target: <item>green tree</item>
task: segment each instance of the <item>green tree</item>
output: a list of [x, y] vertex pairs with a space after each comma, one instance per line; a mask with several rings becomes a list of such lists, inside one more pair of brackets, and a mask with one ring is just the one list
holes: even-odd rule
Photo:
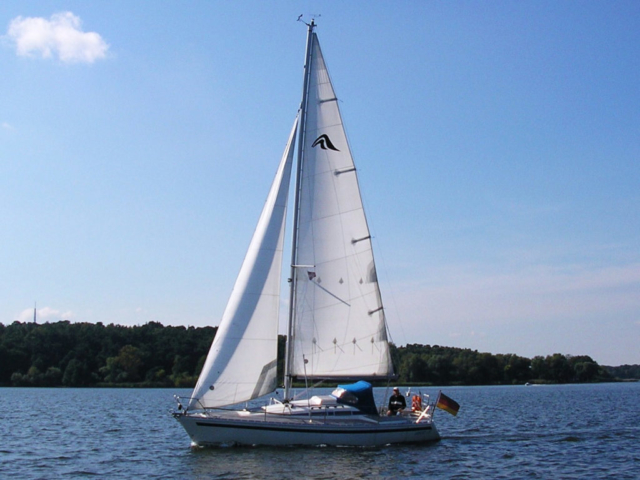
[[418, 354], [411, 353], [403, 358], [401, 367], [400, 368], [400, 377], [403, 381], [411, 383], [427, 382], [426, 374], [427, 370], [427, 362]]
[[70, 387], [79, 387], [88, 385], [91, 383], [92, 379], [85, 364], [74, 358], [67, 363], [62, 380], [62, 385]]
[[140, 368], [143, 362], [140, 349], [130, 345], [125, 345], [120, 350], [117, 356], [107, 358], [106, 366], [100, 369], [101, 372], [104, 376], [105, 381], [114, 383], [129, 382], [137, 382], [140, 378]]

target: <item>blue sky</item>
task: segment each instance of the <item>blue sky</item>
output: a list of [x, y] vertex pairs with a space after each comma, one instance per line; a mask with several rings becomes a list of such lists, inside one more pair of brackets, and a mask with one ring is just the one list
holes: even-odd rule
[[372, 232], [382, 291], [394, 342], [453, 346], [520, 355], [587, 354], [602, 364], [640, 363], [640, 3], [635, 1], [443, 2], [286, 1], [278, 2], [110, 2], [6, 0], [0, 3], [0, 264], [0, 323], [30, 320], [35, 300], [41, 321], [69, 320], [134, 325], [154, 321], [174, 325], [217, 326], [279, 160], [300, 99], [305, 26], [295, 21], [299, 14], [319, 14], [317, 31], [335, 85], [356, 162]]

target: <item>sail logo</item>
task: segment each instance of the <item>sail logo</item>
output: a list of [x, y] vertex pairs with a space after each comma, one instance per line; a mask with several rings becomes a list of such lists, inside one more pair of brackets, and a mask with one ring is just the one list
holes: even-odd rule
[[329, 138], [326, 134], [322, 134], [313, 142], [312, 147], [312, 148], [318, 146], [316, 145], [320, 145], [321, 149], [325, 150], [330, 149], [330, 150], [339, 151], [333, 144]]

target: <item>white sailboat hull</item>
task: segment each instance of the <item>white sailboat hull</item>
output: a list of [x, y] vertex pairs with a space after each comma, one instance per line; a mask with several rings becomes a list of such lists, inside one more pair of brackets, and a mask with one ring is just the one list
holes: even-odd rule
[[430, 421], [415, 422], [415, 418], [405, 417], [374, 417], [366, 415], [355, 415], [348, 419], [340, 418], [335, 419], [283, 416], [275, 418], [263, 413], [225, 412], [220, 414], [209, 415], [201, 414], [175, 414], [176, 418], [186, 430], [194, 445], [201, 446], [239, 445], [293, 446], [297, 445], [314, 446], [320, 445], [343, 446], [378, 446], [405, 443], [421, 443], [439, 440], [440, 437], [435, 425]]

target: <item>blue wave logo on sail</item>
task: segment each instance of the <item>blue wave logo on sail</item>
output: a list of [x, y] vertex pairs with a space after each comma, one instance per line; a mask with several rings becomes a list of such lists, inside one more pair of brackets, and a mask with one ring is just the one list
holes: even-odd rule
[[320, 145], [321, 149], [325, 150], [330, 149], [335, 151], [339, 151], [333, 144], [329, 138], [326, 134], [321, 134], [314, 142], [313, 141], [312, 148], [318, 146], [316, 145]]

